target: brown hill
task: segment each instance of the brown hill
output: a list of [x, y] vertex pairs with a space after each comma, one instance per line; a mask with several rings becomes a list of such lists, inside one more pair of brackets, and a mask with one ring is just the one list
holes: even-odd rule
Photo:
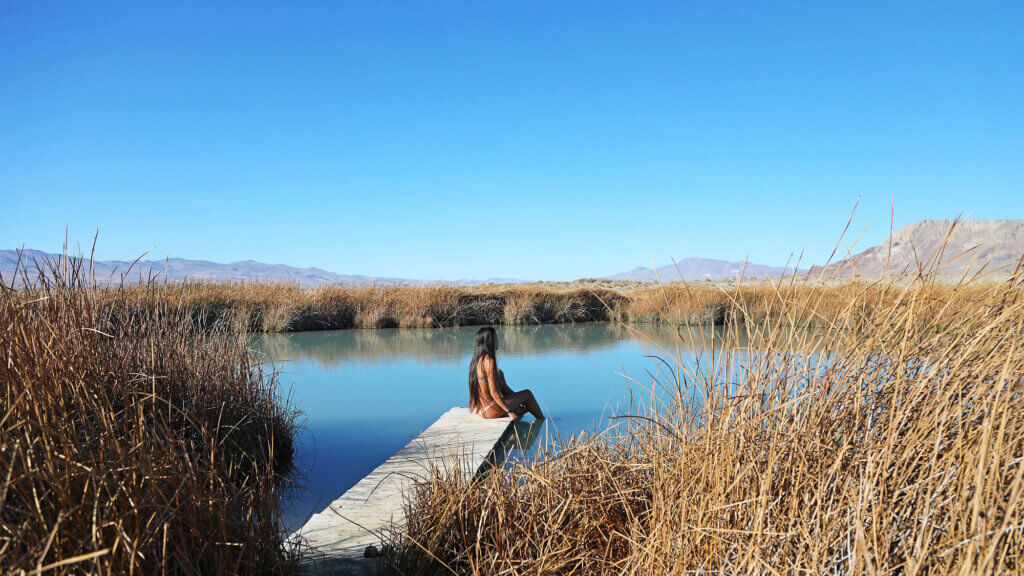
[[[825, 271], [825, 275], [880, 277], [885, 273], [887, 261], [890, 275], [933, 269], [937, 266], [940, 276], [953, 276], [982, 272], [1005, 276], [1013, 271], [1024, 252], [1024, 219], [991, 220], [979, 219], [975, 220], [921, 220], [903, 227], [892, 235], [891, 242], [887, 241], [829, 266]], [[821, 273], [821, 266], [811, 269], [811, 276]]]

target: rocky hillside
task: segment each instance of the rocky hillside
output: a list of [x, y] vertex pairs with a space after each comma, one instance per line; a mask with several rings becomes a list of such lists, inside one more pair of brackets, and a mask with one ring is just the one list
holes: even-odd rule
[[[914, 274], [920, 267], [931, 268], [938, 264], [942, 276], [959, 276], [968, 271], [975, 273], [981, 271], [1005, 275], [1013, 271], [1024, 252], [1024, 219], [986, 220], [979, 219], [956, 222], [952, 220], [921, 220], [903, 227], [893, 234], [889, 273], [909, 272]], [[859, 275], [866, 277], [879, 277], [884, 273], [891, 243], [887, 241], [828, 267], [826, 274], [836, 274], [842, 276]], [[821, 268], [814, 268], [812, 274], [820, 272]]]

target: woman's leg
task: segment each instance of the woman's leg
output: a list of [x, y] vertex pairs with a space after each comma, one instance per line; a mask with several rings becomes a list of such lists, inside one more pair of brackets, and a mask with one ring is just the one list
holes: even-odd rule
[[517, 393], [510, 388], [505, 379], [503, 371], [499, 369], [496, 374], [496, 382], [506, 404], [515, 412], [520, 416], [528, 412], [532, 414], [538, 419], [544, 419], [543, 414], [535, 398], [530, 390], [526, 390]]
[[539, 420], [545, 418], [540, 407], [531, 391], [527, 389], [507, 396], [503, 397], [504, 402], [511, 410], [521, 417], [523, 415], [528, 412]]

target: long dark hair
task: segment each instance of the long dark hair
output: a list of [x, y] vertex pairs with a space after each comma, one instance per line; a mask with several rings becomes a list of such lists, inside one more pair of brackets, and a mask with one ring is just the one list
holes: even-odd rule
[[482, 328], [477, 331], [475, 339], [473, 355], [470, 363], [468, 380], [469, 388], [470, 408], [474, 410], [478, 409], [480, 405], [478, 380], [477, 375], [477, 364], [482, 356], [486, 355], [491, 357], [496, 362], [497, 338], [495, 328], [488, 326]]

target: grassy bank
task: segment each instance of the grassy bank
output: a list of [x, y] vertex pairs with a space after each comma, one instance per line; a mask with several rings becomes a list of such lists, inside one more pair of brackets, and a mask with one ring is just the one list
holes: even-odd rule
[[566, 286], [525, 285], [465, 287], [444, 285], [418, 286], [381, 285], [367, 286], [334, 286], [310, 289], [288, 284], [258, 283], [185, 283], [113, 291], [100, 289], [98, 297], [109, 305], [129, 310], [139, 306], [155, 306], [171, 301], [179, 301], [202, 314], [204, 321], [225, 321], [242, 330], [276, 332], [355, 328], [434, 327], [462, 325], [566, 323], [609, 319], [609, 306], [613, 311], [621, 304], [622, 295], [614, 291]]
[[398, 574], [1009, 574], [1024, 571], [1024, 289], [1018, 280], [996, 286], [936, 287], [925, 281], [917, 284], [768, 291], [759, 287], [736, 301], [736, 322], [699, 365], [685, 364], [673, 349], [658, 352], [672, 372], [653, 367], [650, 385], [667, 393], [668, 402], [639, 406], [607, 434], [568, 443], [560, 456], [492, 472], [470, 487], [458, 478], [437, 478], [423, 486], [410, 509], [409, 535], [397, 539], [389, 557]]
[[355, 328], [432, 327], [482, 325], [520, 325], [598, 321], [659, 322], [694, 325], [723, 324], [730, 320], [753, 322], [784, 317], [791, 321], [823, 323], [842, 313], [874, 314], [901, 301], [913, 300], [919, 306], [935, 307], [946, 306], [981, 312], [999, 304], [1003, 282], [960, 286], [927, 282], [899, 285], [857, 282], [827, 284], [804, 278], [748, 283], [668, 283], [660, 285], [560, 283], [466, 286], [334, 286], [311, 289], [285, 284], [259, 283], [207, 283], [161, 284], [130, 288], [97, 290], [96, 301], [128, 313], [164, 306], [181, 306], [194, 311], [197, 321], [205, 324], [226, 323], [245, 332], [283, 332]]
[[[66, 261], [28, 291], [0, 288], [0, 447], [0, 573], [193, 574], [288, 573], [292, 563], [279, 538], [279, 498], [281, 475], [291, 458], [294, 418], [278, 396], [276, 375], [264, 373], [249, 355], [244, 338], [222, 322], [197, 322], [197, 312], [162, 288], [158, 295], [144, 288], [101, 293], [81, 288], [80, 269]], [[119, 297], [119, 306], [110, 307], [107, 297]]]

